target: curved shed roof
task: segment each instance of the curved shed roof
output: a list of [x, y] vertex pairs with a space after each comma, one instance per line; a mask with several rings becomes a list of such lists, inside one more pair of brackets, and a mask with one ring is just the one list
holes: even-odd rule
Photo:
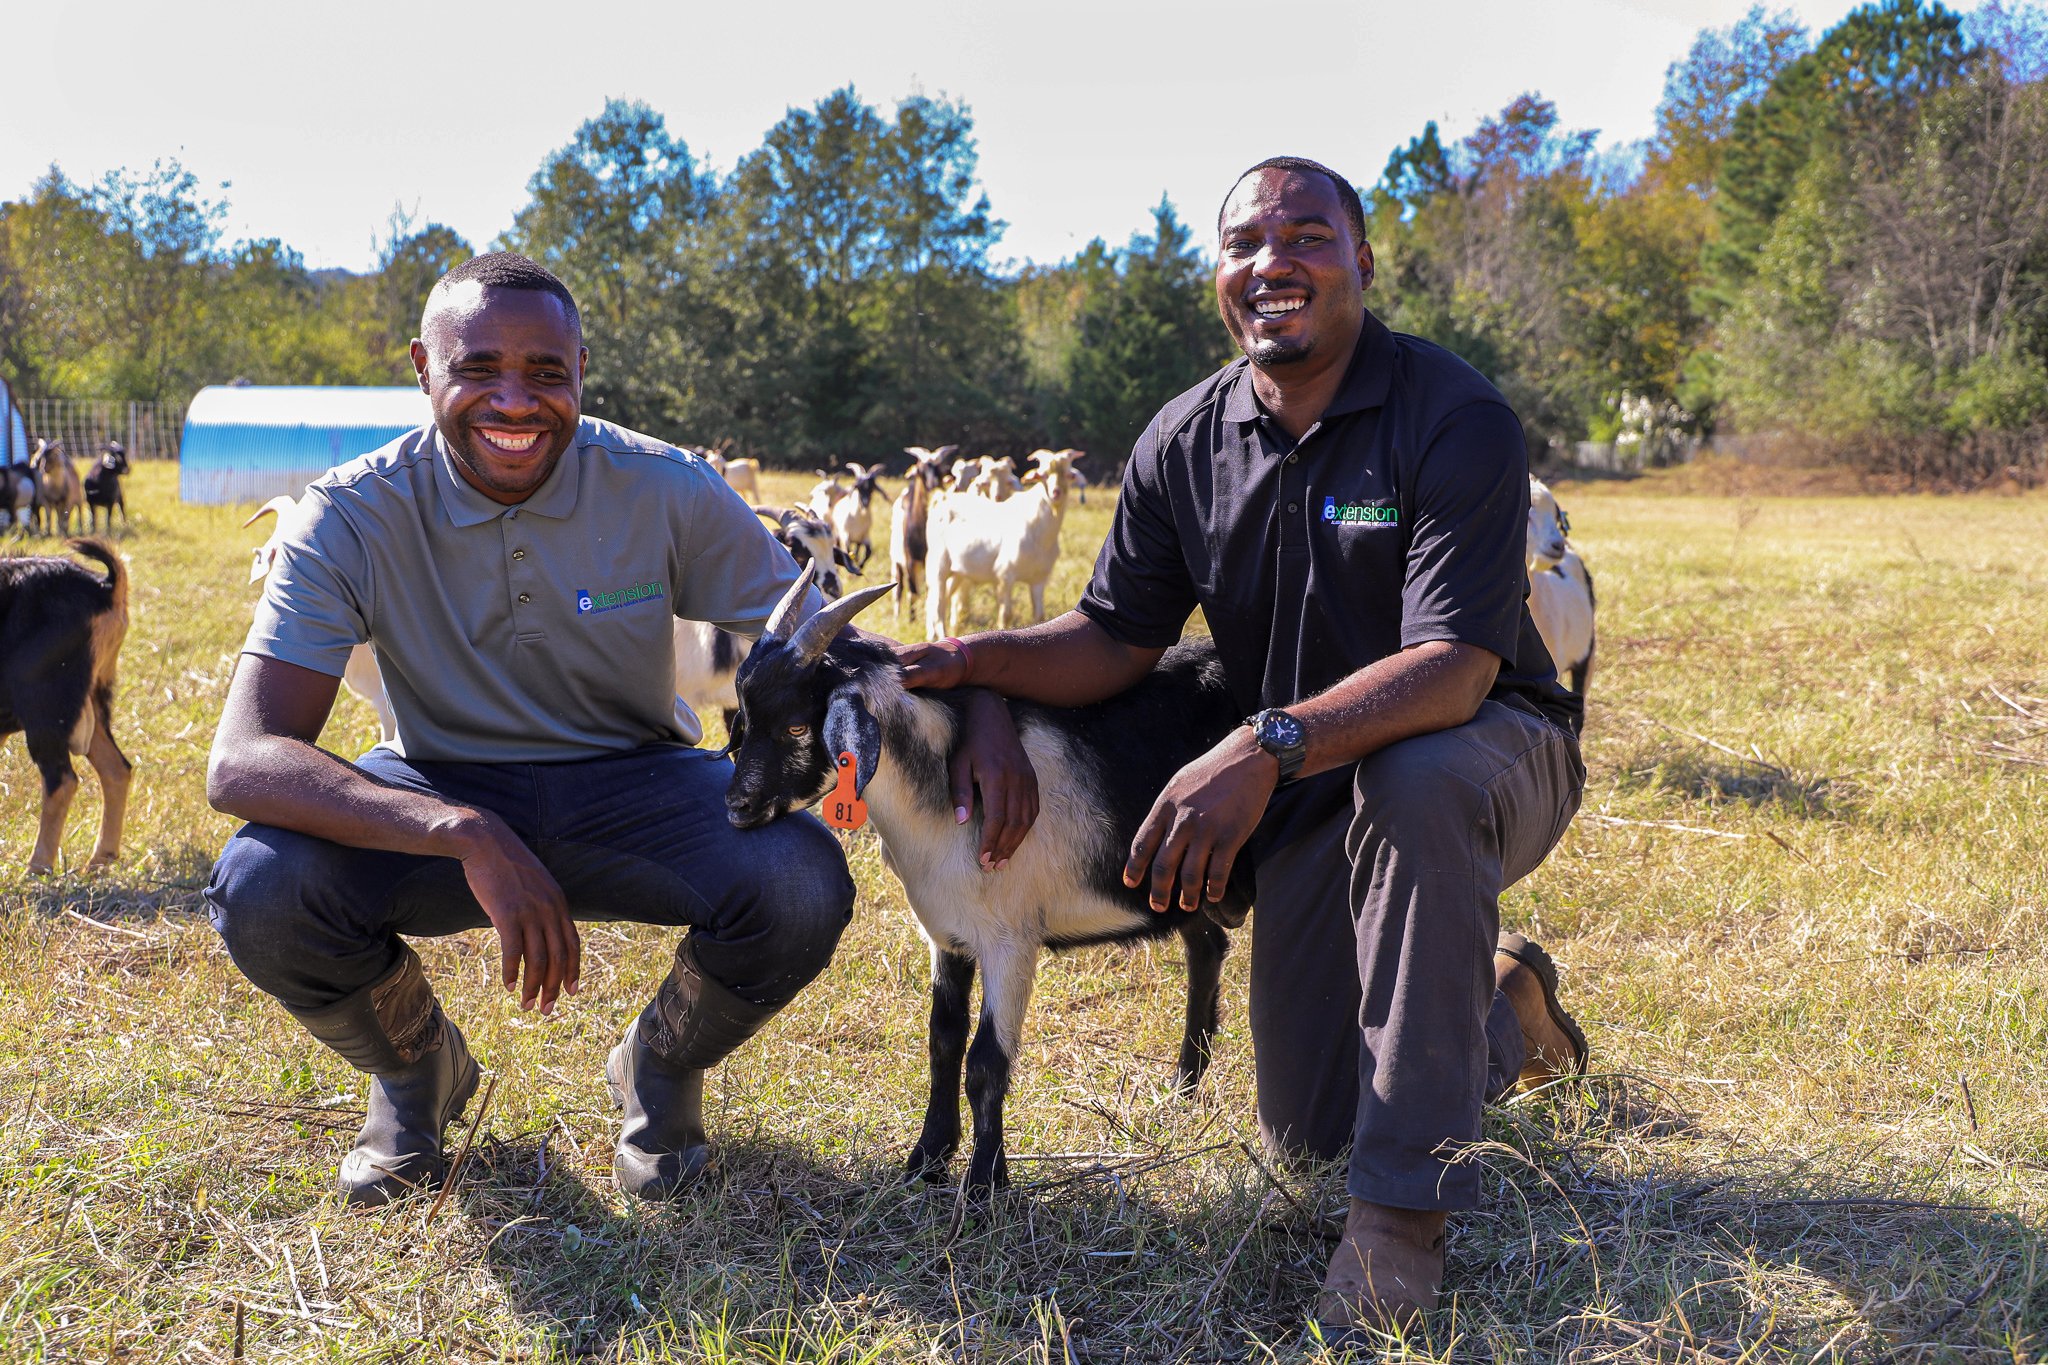
[[201, 390], [188, 406], [181, 447], [180, 496], [184, 502], [213, 503], [263, 500], [278, 494], [299, 496], [307, 483], [334, 466], [370, 452], [433, 420], [427, 395], [412, 387], [274, 386], [212, 386]]

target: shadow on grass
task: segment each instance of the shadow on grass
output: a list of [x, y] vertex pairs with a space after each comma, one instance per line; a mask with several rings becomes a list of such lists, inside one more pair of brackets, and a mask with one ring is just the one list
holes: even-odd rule
[[[950, 1189], [900, 1184], [894, 1152], [852, 1150], [843, 1160], [756, 1133], [728, 1141], [708, 1182], [668, 1207], [634, 1206], [614, 1195], [596, 1149], [572, 1164], [538, 1134], [482, 1144], [459, 1199], [480, 1239], [477, 1255], [547, 1354], [734, 1360], [858, 1359], [1160, 1361], [1340, 1359], [1304, 1329], [1347, 1202], [1338, 1170], [1288, 1171], [1283, 1195], [1235, 1146], [1087, 1161], [1023, 1160], [1019, 1187], [976, 1210]], [[1445, 1309], [1387, 1358], [1425, 1360], [1945, 1359], [2001, 1350], [2030, 1333], [2048, 1308], [2037, 1274], [2041, 1238], [2021, 1219], [1954, 1199], [1937, 1181], [1885, 1183], [1848, 1158], [1796, 1161], [1766, 1153], [1732, 1158], [1704, 1123], [1646, 1082], [1613, 1077], [1492, 1112], [1477, 1158], [1487, 1169], [1485, 1206], [1451, 1221]]]
[[152, 850], [147, 870], [121, 865], [97, 876], [69, 870], [45, 877], [32, 877], [22, 873], [0, 881], [0, 914], [23, 911], [47, 917], [58, 917], [68, 912], [104, 923], [156, 920], [159, 916], [206, 915], [201, 894], [210, 876], [216, 850], [187, 846]]
[[1750, 761], [1705, 755], [1695, 750], [1661, 746], [1620, 763], [1617, 785], [1621, 790], [1659, 790], [1710, 804], [1737, 803], [1759, 810], [1768, 808], [1794, 818], [1824, 820], [1854, 820], [1861, 812], [1856, 802], [1857, 784], [1832, 776], [1803, 773], [1759, 760]]

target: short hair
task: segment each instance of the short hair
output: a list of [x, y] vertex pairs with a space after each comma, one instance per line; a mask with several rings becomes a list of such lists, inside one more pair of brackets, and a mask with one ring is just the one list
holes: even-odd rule
[[581, 340], [580, 312], [571, 292], [559, 278], [530, 258], [509, 251], [495, 251], [473, 257], [445, 273], [435, 285], [435, 290], [448, 289], [473, 280], [487, 287], [549, 293], [560, 301], [574, 334]]
[[1323, 164], [1307, 158], [1288, 156], [1278, 156], [1265, 159], [1245, 170], [1233, 183], [1218, 211], [1217, 226], [1220, 235], [1223, 224], [1223, 214], [1230, 196], [1246, 177], [1264, 170], [1275, 169], [1322, 176], [1333, 185], [1356, 245], [1366, 244], [1368, 238], [1363, 204], [1355, 188], [1346, 178]]

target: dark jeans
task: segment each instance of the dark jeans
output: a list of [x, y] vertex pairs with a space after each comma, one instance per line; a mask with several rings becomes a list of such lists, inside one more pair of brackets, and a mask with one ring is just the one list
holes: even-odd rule
[[1275, 1148], [1331, 1160], [1351, 1151], [1348, 1187], [1352, 1197], [1394, 1207], [1425, 1210], [1471, 1208], [1479, 1202], [1480, 1172], [1457, 1151], [1479, 1137], [1482, 1106], [1505, 1093], [1521, 1071], [1525, 1049], [1518, 1020], [1493, 983], [1499, 893], [1542, 862], [1578, 808], [1586, 773], [1574, 737], [1540, 717], [1490, 700], [1467, 725], [1397, 743], [1344, 770], [1283, 791], [1264, 827], [1256, 887], [1249, 1012], [1254, 1037], [1261, 1131]]
[[[723, 800], [733, 768], [706, 751], [660, 744], [588, 761], [541, 765], [409, 762], [376, 748], [356, 764], [383, 782], [489, 810], [503, 818], [560, 883], [574, 919], [687, 926], [700, 968], [740, 997], [757, 1005], [783, 1006], [824, 969], [851, 914], [855, 891], [839, 842], [812, 814], [793, 814], [752, 832], [733, 829]], [[234, 834], [217, 863], [206, 894], [213, 921], [235, 963], [255, 985], [297, 1010], [324, 1009], [379, 978], [398, 960], [398, 935], [436, 937], [489, 925], [456, 859], [361, 849], [269, 826], [249, 824]], [[669, 967], [666, 956], [647, 965], [650, 994]]]

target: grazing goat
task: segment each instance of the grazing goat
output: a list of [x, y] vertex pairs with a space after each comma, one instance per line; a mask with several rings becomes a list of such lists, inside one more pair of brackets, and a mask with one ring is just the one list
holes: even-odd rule
[[1059, 540], [1072, 473], [1070, 454], [1039, 451], [1034, 456], [1033, 484], [1027, 491], [1001, 502], [956, 494], [934, 500], [928, 521], [928, 587], [926, 609], [928, 638], [938, 639], [955, 634], [968, 586], [974, 582], [992, 583], [996, 588], [998, 629], [1009, 626], [1014, 588], [1020, 581], [1029, 587], [1033, 622], [1044, 620], [1044, 592], [1059, 554]]
[[[705, 622], [677, 619], [673, 639], [678, 703], [697, 712], [714, 706], [722, 712], [729, 736], [734, 733], [737, 706], [734, 689], [735, 673], [752, 647], [752, 641]], [[799, 566], [816, 564], [818, 585], [824, 597], [837, 600], [844, 592], [838, 568], [858, 574], [834, 539], [831, 527], [794, 509], [756, 505], [754, 513], [777, 523], [774, 533]]]
[[97, 531], [98, 514], [104, 508], [107, 520], [107, 531], [111, 534], [114, 510], [119, 507], [124, 523], [127, 517], [121, 479], [131, 471], [124, 448], [116, 441], [110, 441], [107, 448], [83, 480], [83, 490], [89, 518], [88, 533]]
[[[379, 720], [381, 741], [394, 741], [398, 734], [395, 717], [372, 646], [368, 643], [359, 643], [351, 650], [342, 680], [347, 687], [374, 710]], [[244, 527], [252, 526], [264, 516], [276, 514], [277, 523], [268, 541], [253, 550], [249, 582], [258, 582], [266, 579], [274, 566], [278, 549], [289, 527], [288, 521], [298, 510], [298, 503], [291, 496], [279, 495], [268, 501], [245, 521]]]
[[[24, 524], [35, 525], [40, 522], [40, 488], [33, 456], [31, 461], [0, 465], [0, 510], [7, 514], [10, 526], [20, 535]], [[43, 443], [39, 441], [37, 455], [41, 452]]]
[[47, 531], [70, 536], [72, 515], [83, 509], [84, 501], [83, 485], [60, 440], [39, 447], [36, 462], [43, 522]]
[[[1125, 888], [1121, 876], [1131, 839], [1168, 779], [1242, 723], [1212, 643], [1204, 639], [1178, 645], [1133, 689], [1099, 704], [1069, 709], [1012, 701], [1019, 739], [1038, 775], [1042, 814], [1003, 872], [990, 874], [977, 863], [980, 819], [955, 824], [947, 766], [965, 694], [905, 689], [892, 654], [870, 640], [835, 637], [885, 586], [866, 588], [801, 620], [808, 571], [782, 600], [738, 677], [743, 732], [727, 797], [730, 820], [745, 830], [822, 799], [845, 777], [874, 820], [886, 864], [900, 880], [932, 955], [929, 1049], [931, 1085], [923, 1129], [907, 1161], [908, 1176], [939, 1182], [959, 1144], [962, 1061], [974, 1135], [966, 1188], [978, 1194], [1007, 1183], [1002, 1114], [1041, 950], [1181, 935], [1187, 951], [1187, 1013], [1176, 1078], [1183, 1090], [1195, 1086], [1208, 1065], [1218, 1020], [1221, 965], [1230, 945], [1223, 923], [1241, 924], [1250, 907], [1250, 872], [1241, 859], [1212, 913], [1150, 910], [1146, 890]], [[969, 992], [977, 964], [983, 975], [980, 1027], [968, 1052]]]
[[53, 556], [0, 559], [0, 736], [23, 730], [27, 748], [42, 777], [43, 797], [37, 837], [28, 865], [32, 875], [55, 870], [66, 820], [79, 784], [71, 756], [84, 755], [99, 777], [103, 799], [101, 829], [86, 871], [94, 873], [117, 861], [133, 767], [113, 739], [111, 721], [118, 657], [128, 623], [129, 580], [125, 565], [112, 545], [95, 537], [67, 540], [69, 549], [100, 562], [107, 572], [103, 579], [72, 560]]
[[1596, 641], [1594, 587], [1588, 570], [1568, 541], [1569, 519], [1549, 488], [1532, 476], [1526, 552], [1530, 613], [1560, 675], [1570, 672], [1571, 690], [1584, 695], [1592, 670]]
[[897, 619], [901, 619], [906, 594], [915, 595], [922, 591], [921, 584], [927, 552], [927, 521], [932, 498], [944, 477], [944, 463], [958, 445], [947, 445], [933, 452], [917, 446], [904, 448], [914, 461], [906, 474], [906, 485], [893, 504], [891, 524], [891, 554], [894, 608]]
[[872, 554], [871, 538], [872, 524], [871, 502], [878, 490], [877, 480], [885, 467], [879, 463], [864, 467], [855, 462], [844, 465], [854, 478], [854, 485], [848, 494], [834, 503], [830, 520], [839, 543], [850, 554], [859, 549], [855, 563], [864, 570]]

